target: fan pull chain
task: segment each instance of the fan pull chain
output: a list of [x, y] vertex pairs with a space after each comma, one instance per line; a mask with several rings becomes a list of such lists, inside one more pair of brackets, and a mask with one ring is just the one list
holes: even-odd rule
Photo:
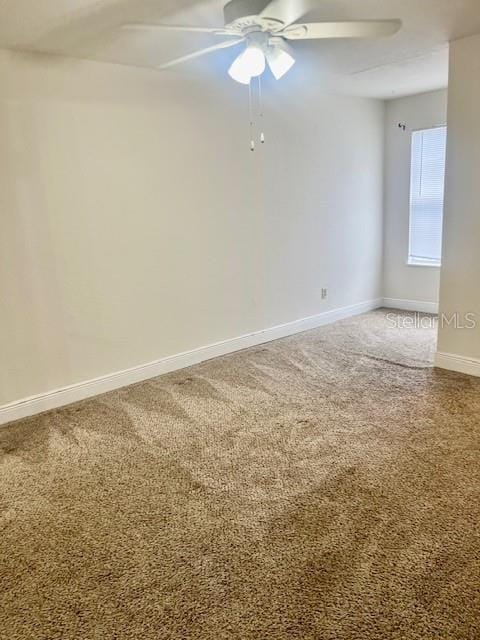
[[263, 103], [261, 76], [258, 76], [258, 85], [259, 107], [259, 112], [260, 134], [260, 140], [261, 144], [265, 144], [265, 138], [263, 124], [264, 120]]
[[255, 150], [255, 114], [258, 113], [259, 126], [260, 132], [259, 138], [261, 144], [265, 144], [264, 123], [264, 113], [263, 104], [262, 85], [260, 76], [259, 75], [257, 84], [258, 90], [258, 104], [255, 104], [255, 85], [252, 85], [252, 81], [248, 84], [249, 100], [249, 111], [250, 133], [250, 148], [253, 153]]
[[250, 131], [250, 138], [251, 136], [250, 148], [253, 153], [255, 151], [254, 130], [254, 122], [253, 109], [252, 90], [252, 86], [251, 81], [248, 86], [249, 96], [249, 109]]

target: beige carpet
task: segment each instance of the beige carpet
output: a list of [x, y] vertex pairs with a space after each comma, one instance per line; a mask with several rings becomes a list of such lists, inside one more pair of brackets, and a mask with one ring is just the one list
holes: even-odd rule
[[157, 640], [170, 639], [435, 640], [480, 638], [480, 380], [431, 368], [434, 331], [388, 328], [386, 312], [380, 311], [228, 356], [1, 429], [0, 608], [0, 638], [7, 640]]

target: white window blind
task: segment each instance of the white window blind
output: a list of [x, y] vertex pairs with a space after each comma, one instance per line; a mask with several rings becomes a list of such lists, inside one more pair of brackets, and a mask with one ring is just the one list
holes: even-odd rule
[[445, 167], [447, 128], [443, 126], [414, 132], [412, 136], [411, 169], [409, 250], [408, 260], [409, 264], [440, 266], [441, 260]]

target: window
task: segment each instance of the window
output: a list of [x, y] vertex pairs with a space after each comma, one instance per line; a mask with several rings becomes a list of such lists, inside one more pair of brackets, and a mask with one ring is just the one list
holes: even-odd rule
[[447, 128], [443, 126], [414, 132], [412, 136], [410, 200], [410, 220], [408, 265], [440, 266], [441, 262], [443, 210]]

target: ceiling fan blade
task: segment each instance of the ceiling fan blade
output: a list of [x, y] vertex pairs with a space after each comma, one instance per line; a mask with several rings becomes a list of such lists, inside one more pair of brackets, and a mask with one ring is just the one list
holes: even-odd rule
[[272, 0], [259, 15], [263, 18], [268, 18], [281, 21], [286, 25], [289, 25], [298, 20], [309, 12], [313, 7], [312, 0]]
[[234, 40], [225, 41], [216, 45], [206, 48], [170, 61], [157, 67], [160, 69], [165, 69], [187, 61], [195, 59], [212, 52], [222, 49], [228, 48], [236, 45], [244, 41], [244, 37]]
[[360, 21], [338, 22], [325, 22], [298, 24], [293, 24], [277, 34], [288, 40], [320, 39], [339, 38], [362, 38], [388, 36], [396, 33], [400, 28], [402, 24], [400, 20], [380, 20], [376, 21]]
[[186, 32], [208, 33], [216, 35], [239, 35], [222, 28], [214, 28], [178, 25], [169, 25], [150, 23], [131, 23], [122, 26], [122, 29], [136, 31], [163, 31]]

